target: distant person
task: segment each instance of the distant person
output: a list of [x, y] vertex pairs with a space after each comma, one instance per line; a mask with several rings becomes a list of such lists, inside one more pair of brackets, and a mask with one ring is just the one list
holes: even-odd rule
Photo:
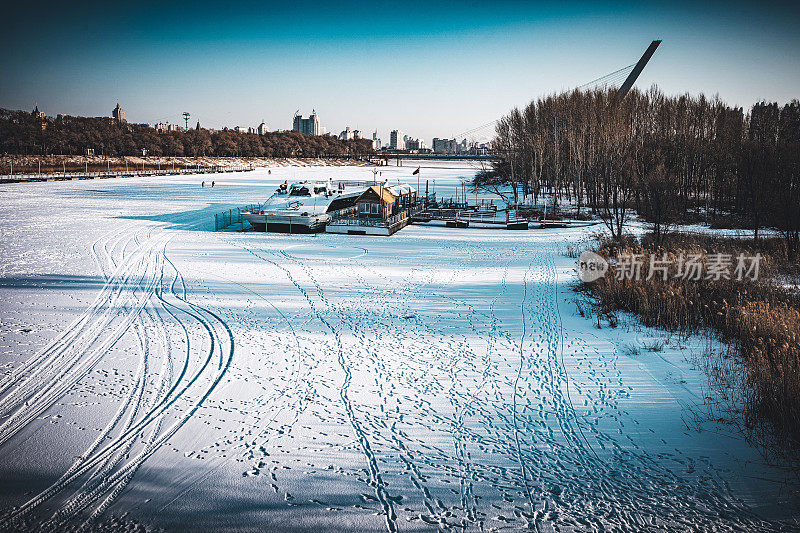
[[213, 188], [215, 184], [214, 180], [213, 182], [212, 180], [211, 187]]
[[268, 172], [268, 174], [271, 174], [271, 169], [269, 169]]
[[201, 183], [201, 188], [204, 188], [205, 183], [203, 180]]

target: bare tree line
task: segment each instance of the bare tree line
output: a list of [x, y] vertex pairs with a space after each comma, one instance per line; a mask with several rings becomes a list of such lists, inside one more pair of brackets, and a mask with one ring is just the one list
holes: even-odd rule
[[743, 109], [729, 106], [717, 97], [682, 95], [668, 97], [655, 86], [645, 92], [634, 90], [623, 98], [617, 98], [615, 89], [574, 90], [537, 99], [521, 109], [515, 108], [498, 122], [493, 147], [499, 155], [491, 169], [476, 176], [476, 186], [511, 185], [515, 201], [551, 202], [557, 206], [565, 200], [602, 218], [613, 236], [621, 238], [627, 216], [635, 210], [652, 223], [657, 240], [670, 223], [701, 221], [753, 229], [756, 239], [761, 228], [777, 227], [787, 239], [789, 255], [794, 256], [800, 251], [800, 103], [796, 99], [780, 108], [776, 103], [757, 102], [746, 114]]

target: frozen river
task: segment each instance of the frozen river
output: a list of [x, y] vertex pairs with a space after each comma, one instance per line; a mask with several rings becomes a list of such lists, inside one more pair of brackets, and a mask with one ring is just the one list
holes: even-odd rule
[[[372, 179], [371, 168], [264, 168], [250, 173], [1, 185], [0, 269], [0, 529], [40, 526], [44, 531], [89, 522], [108, 524], [112, 516], [167, 530], [334, 531], [497, 530], [769, 530], [796, 526], [793, 488], [727, 425], [695, 419], [711, 392], [696, 357], [703, 342], [681, 340], [624, 322], [617, 328], [595, 327], [596, 320], [580, 316], [573, 291], [575, 261], [562, 255], [567, 243], [579, 241], [596, 228], [518, 231], [410, 226], [391, 237], [213, 232], [214, 212], [265, 200], [284, 179]], [[446, 196], [474, 173], [471, 167], [429, 163], [420, 174]], [[382, 177], [416, 183], [410, 166], [384, 168]], [[655, 339], [667, 344], [661, 353], [626, 349]]]

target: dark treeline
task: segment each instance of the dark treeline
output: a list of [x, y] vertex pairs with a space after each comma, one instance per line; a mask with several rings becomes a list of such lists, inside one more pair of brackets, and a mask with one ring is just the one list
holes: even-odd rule
[[359, 156], [372, 153], [371, 141], [364, 139], [344, 141], [332, 136], [314, 136], [292, 131], [261, 135], [237, 132], [233, 130], [211, 131], [203, 128], [159, 133], [147, 124], [120, 123], [111, 119], [74, 117], [50, 118], [39, 118], [28, 112], [0, 109], [0, 152], [8, 154], [41, 155], [63, 154], [85, 155], [87, 149], [93, 149], [96, 155], [121, 156], [141, 155], [143, 147], [152, 156], [290, 157]]
[[646, 92], [634, 91], [617, 100], [614, 89], [566, 92], [533, 101], [523, 109], [514, 109], [497, 123], [494, 147], [500, 155], [490, 171], [479, 173], [475, 184], [485, 187], [511, 183], [515, 201], [530, 195], [537, 203], [545, 193], [556, 204], [566, 199], [602, 217], [614, 237], [622, 236], [625, 217], [632, 208], [653, 223], [656, 237], [671, 223], [703, 221], [753, 229], [757, 239], [759, 228], [776, 227], [786, 236], [789, 254], [794, 257], [800, 248], [800, 103], [796, 100], [780, 108], [776, 103], [756, 103], [746, 114], [743, 109], [730, 107], [719, 99], [685, 95], [668, 98], [656, 86]]

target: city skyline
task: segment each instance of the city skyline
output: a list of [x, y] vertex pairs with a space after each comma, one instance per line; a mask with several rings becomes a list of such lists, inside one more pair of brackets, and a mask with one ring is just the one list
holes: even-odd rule
[[[303, 116], [298, 109], [293, 118], [292, 128], [279, 128], [271, 130], [263, 120], [256, 127], [245, 125], [225, 126], [221, 128], [204, 128], [210, 131], [228, 130], [243, 133], [263, 135], [270, 132], [277, 133], [289, 131], [295, 131], [311, 135], [326, 135], [338, 138], [342, 140], [362, 139], [371, 139], [360, 130], [348, 126], [339, 134], [327, 130], [320, 122], [315, 109], [308, 117]], [[448, 139], [433, 137], [430, 148], [422, 138], [415, 138], [393, 129], [390, 134], [397, 144], [397, 134], [402, 136], [401, 142], [402, 150], [429, 150], [440, 141], [446, 141], [452, 143], [452, 147], [440, 150], [455, 153], [457, 144], [463, 151], [474, 145], [484, 147], [487, 143], [468, 141], [466, 137], [461, 136], [462, 142], [458, 143], [455, 138]], [[191, 129], [188, 125], [191, 114], [184, 111], [183, 116], [185, 122], [184, 126], [171, 122], [139, 123], [151, 127], [160, 133], [172, 131], [187, 131]], [[65, 113], [48, 114], [35, 104], [32, 114], [43, 119], [47, 117], [58, 119], [63, 117], [72, 116]], [[111, 114], [111, 118], [118, 122], [127, 122], [125, 109], [118, 102]], [[377, 150], [384, 148], [398, 149], [398, 146], [382, 146], [381, 141], [376, 128], [371, 135], [373, 142], [373, 148]], [[79, 116], [76, 118], [89, 118], [100, 119], [109, 118], [104, 116], [84, 117]], [[202, 125], [198, 119], [195, 127], [199, 129]]]
[[11, 28], [9, 38], [15, 46], [0, 59], [5, 73], [0, 108], [31, 109], [35, 103], [48, 114], [103, 116], [119, 101], [132, 122], [181, 124], [184, 110], [206, 127], [257, 126], [263, 119], [270, 130], [291, 129], [294, 110], [319, 112], [321, 125], [334, 134], [348, 126], [387, 138], [392, 129], [411, 132], [431, 144], [433, 137], [450, 138], [500, 117], [510, 109], [550, 93], [575, 87], [636, 61], [652, 38], [665, 41], [636, 84], [643, 90], [655, 82], [668, 94], [704, 92], [745, 108], [760, 100], [787, 102], [800, 82], [800, 59], [786, 52], [800, 44], [795, 30], [799, 9], [778, 4], [762, 9], [742, 4], [673, 5], [669, 7], [638, 7], [625, 3], [577, 4], [559, 8], [506, 2], [488, 7], [467, 3], [457, 6], [429, 3], [370, 9], [358, 3], [335, 8], [305, 3], [293, 6], [250, 4], [222, 7], [209, 4], [161, 7], [149, 3], [88, 7], [88, 15], [54, 5], [47, 8], [16, 7], [18, 18], [36, 21], [46, 39], [25, 39], [21, 28]]

